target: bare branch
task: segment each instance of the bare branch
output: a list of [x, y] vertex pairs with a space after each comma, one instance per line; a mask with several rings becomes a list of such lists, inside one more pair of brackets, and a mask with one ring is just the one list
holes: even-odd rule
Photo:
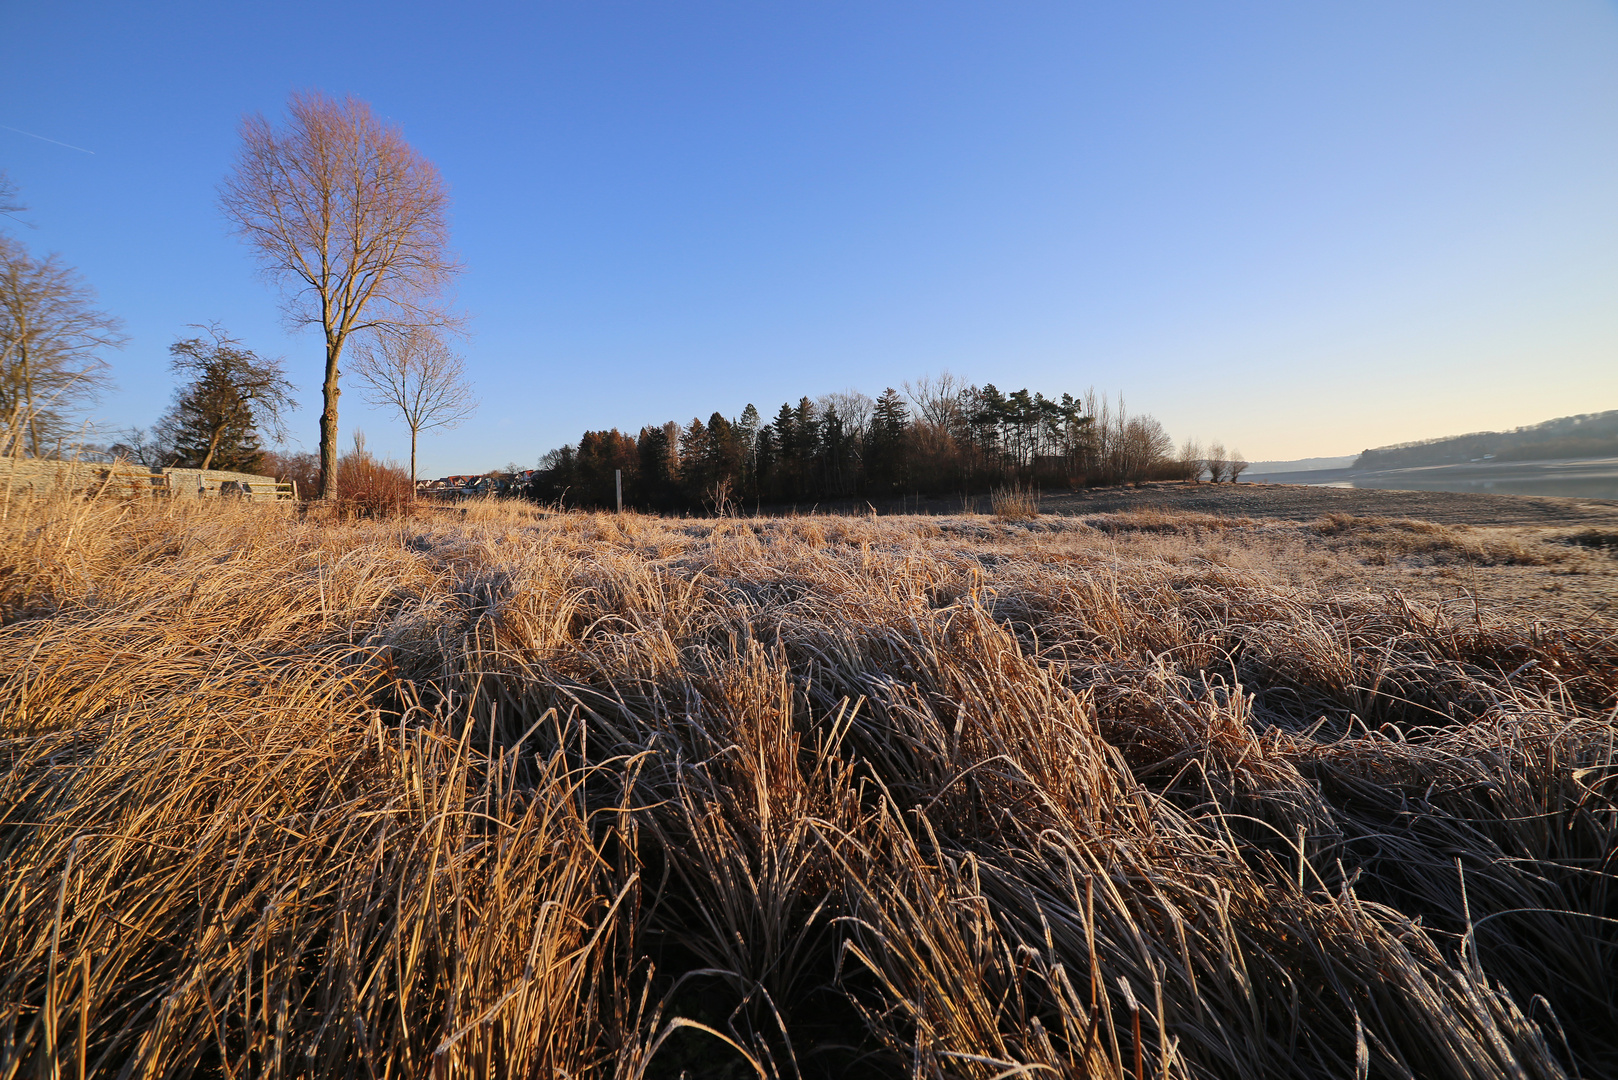
[[264, 455], [258, 439], [258, 428], [267, 428], [278, 441], [285, 438], [285, 413], [296, 408], [295, 387], [286, 379], [281, 358], [260, 358], [216, 323], [195, 327], [209, 336], [178, 340], [170, 347], [172, 372], [190, 379], [177, 391], [174, 409], [159, 427], [173, 433], [170, 441], [176, 457], [200, 468], [218, 467], [254, 471]]
[[0, 170], [0, 217], [8, 217], [21, 223], [27, 224], [18, 216], [28, 208], [21, 201], [17, 186], [9, 177], [4, 170]]

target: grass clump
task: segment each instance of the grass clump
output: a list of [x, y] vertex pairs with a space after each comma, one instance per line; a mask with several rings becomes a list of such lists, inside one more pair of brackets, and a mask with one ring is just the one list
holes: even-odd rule
[[1081, 529], [969, 533], [900, 517], [699, 522], [484, 507], [474, 514], [323, 523], [260, 507], [62, 503], [11, 505], [0, 539], [0, 1075], [432, 1075], [876, 1077], [1548, 1077], [1610, 1075], [1618, 1064], [1614, 853], [1618, 848], [1618, 632], [1474, 605], [1309, 591]]
[[1007, 486], [996, 488], [991, 492], [991, 514], [997, 521], [1028, 521], [1039, 517], [1038, 494], [1031, 488]]

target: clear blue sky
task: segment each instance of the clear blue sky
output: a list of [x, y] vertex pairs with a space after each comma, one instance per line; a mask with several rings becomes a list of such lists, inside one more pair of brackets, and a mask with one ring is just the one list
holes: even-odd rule
[[[99, 411], [111, 425], [148, 424], [170, 399], [165, 347], [191, 323], [217, 319], [261, 352], [285, 355], [307, 403], [297, 420], [303, 448], [314, 449], [319, 337], [282, 329], [277, 299], [215, 209], [244, 112], [277, 116], [294, 87], [363, 97], [438, 164], [455, 193], [454, 240], [468, 268], [458, 293], [476, 332], [464, 348], [485, 404], [472, 425], [425, 441], [424, 474], [528, 463], [587, 428], [663, 422], [854, 387], [870, 393], [941, 368], [1007, 388], [1120, 391], [1179, 437], [1222, 438], [1255, 459], [1350, 453], [1371, 445], [1618, 407], [1618, 11], [1582, 0], [1209, 3], [857, 2], [445, 4], [36, 2], [7, 4], [0, 54], [0, 160], [32, 208], [23, 239], [78, 266], [133, 337], [113, 359], [121, 389]], [[402, 429], [345, 395], [343, 436], [362, 426], [375, 447], [403, 456]]]

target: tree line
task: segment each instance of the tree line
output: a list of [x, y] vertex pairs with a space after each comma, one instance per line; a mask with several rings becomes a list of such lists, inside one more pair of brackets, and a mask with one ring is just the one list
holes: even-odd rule
[[[263, 432], [282, 438], [294, 391], [281, 359], [260, 356], [218, 324], [200, 325], [170, 346], [171, 370], [179, 380], [172, 407], [150, 428], [134, 430], [107, 450], [149, 465], [271, 471], [327, 498], [338, 497], [338, 411], [343, 367], [371, 403], [394, 410], [411, 430], [411, 480], [419, 432], [462, 422], [476, 406], [460, 359], [447, 342], [465, 323], [445, 297], [461, 266], [448, 247], [448, 192], [435, 167], [360, 100], [294, 93], [280, 126], [256, 115], [242, 120], [239, 157], [221, 188], [220, 210], [266, 272], [281, 284], [289, 322], [321, 329], [324, 345], [319, 455], [273, 454], [262, 443]], [[946, 373], [871, 397], [853, 390], [785, 403], [768, 422], [750, 404], [739, 414], [643, 427], [633, 435], [615, 429], [586, 432], [577, 443], [547, 453], [527, 490], [533, 498], [587, 506], [613, 506], [620, 474], [628, 504], [654, 510], [725, 509], [743, 502], [787, 503], [980, 491], [1007, 484], [1054, 487], [1239, 476], [1241, 457], [1187, 443], [1177, 450], [1159, 422], [1090, 391], [1078, 397], [968, 384]], [[125, 343], [119, 320], [94, 308], [92, 291], [55, 256], [39, 259], [0, 232], [0, 451], [37, 456], [60, 453], [78, 415], [110, 382], [104, 353]], [[0, 174], [0, 216], [20, 211], [15, 192]]]
[[973, 385], [947, 373], [886, 390], [875, 399], [852, 390], [784, 403], [767, 423], [752, 403], [733, 419], [715, 411], [709, 418], [644, 426], [634, 436], [618, 429], [586, 431], [578, 442], [545, 453], [528, 486], [529, 497], [566, 506], [609, 507], [616, 505], [620, 477], [625, 505], [652, 511], [697, 510], [720, 513], [738, 506], [981, 492], [999, 486], [1072, 487], [1157, 480], [1234, 479], [1240, 474], [1239, 454], [1228, 456], [1217, 444], [1206, 453], [1193, 440], [1176, 447], [1161, 424], [1091, 390], [1079, 397]]

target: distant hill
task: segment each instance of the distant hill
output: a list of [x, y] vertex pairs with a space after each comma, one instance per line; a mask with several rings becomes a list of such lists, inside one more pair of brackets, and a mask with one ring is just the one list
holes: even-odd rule
[[1350, 467], [1356, 460], [1355, 454], [1337, 457], [1320, 457], [1300, 459], [1271, 461], [1253, 461], [1247, 471], [1250, 476], [1268, 474], [1343, 469]]
[[1618, 410], [1564, 417], [1505, 432], [1481, 432], [1445, 438], [1413, 442], [1366, 450], [1353, 462], [1355, 470], [1378, 470], [1456, 464], [1487, 459], [1502, 461], [1525, 461], [1572, 458], [1618, 457]]

